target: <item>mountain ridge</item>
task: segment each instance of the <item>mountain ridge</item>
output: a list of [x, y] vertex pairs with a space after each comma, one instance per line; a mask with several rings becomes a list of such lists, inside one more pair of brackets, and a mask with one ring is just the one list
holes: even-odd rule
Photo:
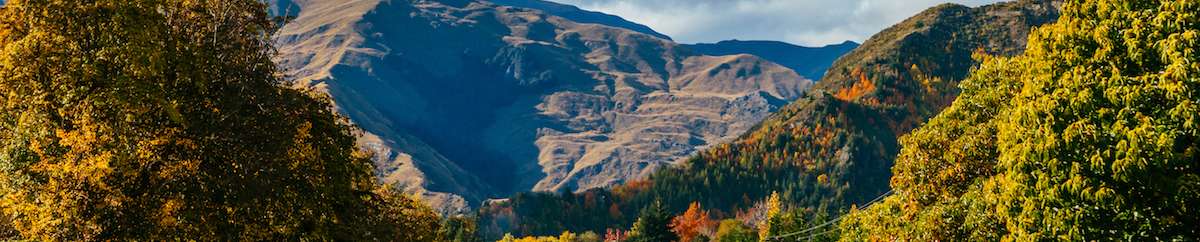
[[852, 41], [847, 41], [837, 44], [832, 44], [820, 47], [810, 47], [800, 46], [780, 41], [758, 40], [733, 40], [721, 41], [714, 43], [706, 43], [686, 44], [685, 46], [702, 54], [711, 55], [752, 54], [788, 67], [794, 70], [809, 79], [818, 80], [824, 76], [826, 71], [836, 59], [861, 45]]
[[558, 16], [579, 23], [584, 23], [597, 24], [614, 27], [622, 28], [668, 40], [673, 40], [668, 35], [660, 33], [647, 26], [637, 23], [629, 21], [621, 17], [600, 12], [584, 10], [575, 6], [548, 1], [538, 0], [485, 0], [501, 5], [539, 10], [548, 14]]
[[703, 56], [660, 38], [620, 28], [591, 24], [580, 24], [535, 10], [471, 1], [295, 1], [302, 11], [276, 37], [281, 55], [276, 61], [287, 69], [294, 85], [330, 94], [338, 110], [365, 131], [359, 143], [376, 154], [377, 175], [407, 192], [421, 194], [443, 211], [460, 211], [480, 201], [518, 191], [575, 191], [608, 186], [643, 177], [658, 167], [675, 162], [702, 147], [734, 137], [782, 105], [802, 95], [813, 83], [789, 69], [751, 55]]

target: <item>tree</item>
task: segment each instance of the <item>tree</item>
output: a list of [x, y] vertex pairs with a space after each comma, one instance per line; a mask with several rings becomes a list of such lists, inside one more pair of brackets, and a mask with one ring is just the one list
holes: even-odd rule
[[772, 234], [773, 230], [772, 226], [775, 222], [782, 211], [782, 202], [778, 193], [773, 191], [766, 201], [766, 210], [767, 208], [765, 219], [758, 224], [758, 228], [760, 241], [766, 241]]
[[699, 202], [693, 202], [684, 213], [672, 219], [670, 226], [672, 231], [676, 233], [682, 242], [689, 242], [701, 236], [711, 236], [712, 228], [716, 223], [710, 218], [709, 213], [701, 208]]
[[733, 219], [727, 219], [720, 222], [716, 233], [714, 237], [716, 241], [729, 242], [748, 242], [759, 241], [755, 231], [743, 225], [741, 221]]
[[0, 141], [0, 208], [22, 238], [37, 240], [171, 240], [205, 238], [225, 240], [344, 240], [397, 239], [412, 233], [434, 233], [425, 225], [404, 224], [404, 219], [431, 217], [432, 211], [417, 202], [376, 185], [368, 157], [355, 147], [355, 138], [345, 120], [334, 114], [328, 101], [308, 92], [281, 87], [282, 80], [271, 60], [273, 53], [269, 36], [275, 28], [259, 0], [13, 0], [0, 10]]
[[1032, 35], [1026, 57], [1046, 67], [1037, 69], [1042, 78], [1026, 79], [1012, 102], [1011, 115], [1004, 117], [998, 132], [999, 161], [996, 167], [1001, 174], [995, 181], [998, 216], [1009, 228], [1009, 237], [1024, 239], [1060, 238], [1098, 240], [1200, 240], [1200, 190], [1200, 81], [1195, 75], [1200, 74], [1200, 56], [1193, 51], [1200, 46], [1200, 5], [1193, 1], [1100, 1], [1070, 1], [1064, 8], [1064, 21], [1040, 30]]
[[438, 232], [439, 236], [440, 236], [448, 241], [459, 242], [473, 242], [478, 241], [476, 220], [473, 218], [461, 216], [453, 216], [443, 220], [443, 221]]
[[650, 242], [677, 241], [679, 238], [670, 229], [671, 215], [662, 204], [661, 202], [653, 202], [650, 206], [643, 208], [639, 215], [638, 221], [634, 223], [627, 241], [634, 242]]
[[1200, 72], [1200, 56], [1191, 51], [1200, 46], [1200, 5], [1190, 1], [1069, 1], [1063, 5], [1063, 18], [1057, 23], [1031, 33], [1027, 53], [1016, 57], [988, 60], [963, 84], [964, 94], [947, 110], [905, 140], [892, 184], [898, 194], [865, 211], [855, 212], [841, 224], [848, 240], [1099, 240], [1159, 240], [1188, 241], [1200, 239], [1200, 219], [1195, 208], [1200, 205], [1200, 106], [1200, 80], [1193, 76]]
[[589, 231], [582, 234], [577, 234], [569, 231], [565, 231], [557, 237], [551, 236], [533, 236], [518, 238], [515, 237], [510, 234], [506, 234], [502, 239], [498, 241], [505, 242], [598, 242], [602, 241], [597, 234]]

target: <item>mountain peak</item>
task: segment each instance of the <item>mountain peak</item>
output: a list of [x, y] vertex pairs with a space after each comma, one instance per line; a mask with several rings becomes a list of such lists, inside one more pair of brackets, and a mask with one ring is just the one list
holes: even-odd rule
[[723, 55], [746, 54], [754, 55], [783, 65], [810, 79], [816, 80], [823, 76], [830, 65], [834, 60], [857, 47], [858, 44], [850, 41], [837, 45], [829, 45], [822, 47], [805, 47], [779, 41], [759, 40], [741, 40], [734, 39], [711, 43], [701, 43], [684, 46], [705, 55]]

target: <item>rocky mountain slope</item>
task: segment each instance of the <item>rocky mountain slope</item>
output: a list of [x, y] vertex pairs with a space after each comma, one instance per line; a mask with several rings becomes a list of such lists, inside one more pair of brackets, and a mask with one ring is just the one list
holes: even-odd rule
[[684, 45], [689, 48], [705, 55], [722, 55], [745, 54], [755, 55], [790, 68], [807, 78], [817, 80], [824, 76], [826, 71], [835, 60], [859, 46], [859, 44], [851, 41], [820, 47], [804, 47], [778, 41], [752, 41], [728, 40], [715, 43], [703, 43]]
[[944, 4], [922, 12], [877, 34], [849, 54], [839, 59], [808, 95], [788, 105], [734, 141], [713, 146], [682, 165], [660, 170], [645, 181], [606, 190], [595, 190], [576, 195], [520, 194], [509, 201], [490, 205], [481, 211], [481, 225], [493, 234], [505, 232], [540, 234], [558, 231], [602, 231], [606, 228], [629, 226], [637, 210], [655, 201], [662, 201], [674, 213], [680, 212], [693, 202], [697, 202], [719, 214], [731, 215], [749, 208], [775, 191], [802, 214], [798, 219], [807, 222], [869, 201], [888, 191], [891, 165], [898, 151], [897, 138], [906, 134], [945, 107], [958, 93], [958, 84], [977, 63], [971, 56], [976, 53], [1011, 55], [1024, 51], [1025, 38], [1033, 27], [1053, 22], [1059, 17], [1060, 0], [1023, 0], [973, 8], [954, 4]]
[[[682, 44], [682, 46], [704, 55], [719, 56], [745, 54], [754, 55], [792, 69], [806, 78], [816, 80], [821, 78], [836, 59], [860, 45], [852, 41], [820, 47], [805, 47], [778, 41], [764, 41], [760, 40], [750, 41], [728, 40], [715, 43]], [[551, 15], [558, 16], [579, 23], [590, 23], [627, 29], [669, 40], [671, 38], [644, 25], [632, 22], [616, 16], [598, 12], [583, 10], [574, 6], [539, 0], [490, 0], [490, 2], [500, 5], [539, 10]]]
[[410, 192], [425, 194], [426, 200], [448, 210], [465, 208], [487, 198], [502, 197], [517, 191], [574, 191], [607, 186], [645, 177], [658, 167], [670, 164], [708, 145], [718, 143], [740, 134], [781, 106], [801, 96], [812, 83], [790, 69], [750, 55], [703, 56], [668, 40], [621, 28], [578, 23], [539, 11], [464, 0], [357, 0], [343, 1], [293, 0], [301, 12], [277, 34], [279, 62], [298, 86], [327, 92], [341, 112], [364, 130], [360, 143], [376, 153], [378, 173], [384, 180]]

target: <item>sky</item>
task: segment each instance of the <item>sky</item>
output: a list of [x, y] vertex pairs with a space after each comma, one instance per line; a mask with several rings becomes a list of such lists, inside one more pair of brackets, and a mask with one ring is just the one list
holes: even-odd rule
[[708, 43], [731, 39], [748, 40], [777, 40], [805, 46], [820, 46], [839, 43], [849, 40], [861, 43], [874, 34], [923, 10], [944, 2], [951, 2], [972, 6], [994, 3], [1001, 0], [550, 0], [557, 2], [574, 5], [584, 9], [612, 14], [646, 25], [671, 37], [681, 43]]

